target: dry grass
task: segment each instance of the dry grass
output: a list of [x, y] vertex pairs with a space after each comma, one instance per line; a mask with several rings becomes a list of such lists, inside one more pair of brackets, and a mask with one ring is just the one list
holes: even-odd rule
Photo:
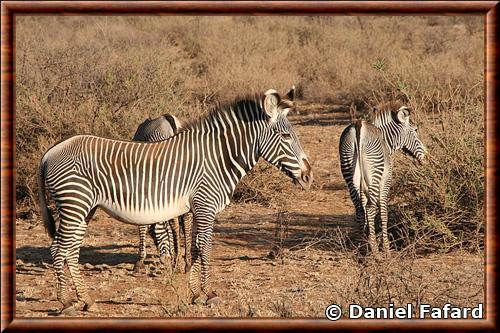
[[[283, 255], [271, 261], [267, 256], [276, 240], [275, 223], [279, 215], [268, 216], [260, 206], [242, 204], [231, 206], [220, 214], [215, 234], [211, 269], [214, 287], [225, 303], [212, 307], [189, 304], [188, 276], [181, 274], [159, 274], [156, 268], [157, 256], [150, 240], [148, 271], [143, 274], [135, 274], [132, 269], [138, 251], [131, 243], [137, 236], [136, 227], [120, 224], [99, 211], [84, 242], [81, 254], [82, 269], [87, 284], [98, 303], [98, 312], [78, 312], [77, 316], [90, 317], [221, 317], [323, 317], [326, 306], [335, 302], [345, 309], [352, 303], [375, 306], [385, 306], [389, 304], [426, 303], [437, 307], [449, 302], [459, 306], [475, 306], [484, 301], [484, 258], [480, 255], [459, 251], [449, 254], [431, 254], [421, 258], [408, 250], [393, 254], [392, 258], [359, 263], [354, 252], [340, 247], [335, 251], [310, 245], [321, 239], [328, 240], [327, 236], [311, 238], [309, 242], [293, 245], [299, 235], [292, 213], [288, 219], [288, 232], [283, 241]], [[39, 224], [32, 229], [24, 222], [17, 226], [18, 259], [16, 265], [17, 302], [16, 317], [48, 316], [61, 306], [56, 299], [54, 272], [44, 262], [49, 261], [48, 240], [40, 236], [44, 228]], [[320, 227], [320, 233], [328, 228]], [[308, 229], [319, 227], [315, 224]], [[256, 219], [261, 222], [256, 227]]]
[[[71, 135], [86, 133], [115, 138], [130, 138], [144, 118], [168, 112], [184, 118], [196, 118], [215, 105], [251, 91], [263, 91], [272, 87], [284, 92], [295, 83], [301, 105], [321, 105], [324, 109], [291, 117], [306, 149], [317, 171], [314, 188], [307, 194], [300, 193], [274, 168], [261, 162], [242, 182], [233, 196], [238, 205], [260, 204], [247, 213], [245, 225], [238, 225], [240, 216], [225, 217], [227, 230], [216, 235], [214, 275], [228, 305], [212, 309], [186, 306], [187, 285], [184, 280], [161, 279], [161, 283], [148, 276], [141, 280], [141, 287], [123, 293], [123, 284], [137, 285], [137, 279], [117, 263], [123, 261], [122, 251], [109, 254], [115, 267], [99, 276], [93, 271], [87, 277], [105, 294], [102, 298], [103, 315], [206, 316], [321, 316], [329, 303], [376, 305], [428, 302], [436, 305], [450, 301], [470, 305], [482, 300], [483, 275], [481, 258], [484, 234], [484, 48], [483, 17], [472, 17], [67, 17], [16, 17], [16, 105], [17, 217], [36, 219], [36, 179], [38, 163], [47, 147]], [[338, 168], [338, 135], [348, 119], [364, 115], [371, 106], [396, 98], [411, 106], [430, 156], [429, 163], [421, 167], [400, 156], [396, 157], [391, 206], [392, 234], [399, 251], [392, 259], [360, 264], [352, 250], [344, 222], [352, 211]], [[40, 272], [45, 280], [19, 273], [18, 286], [27, 298], [39, 298], [38, 302], [21, 302], [21, 315], [32, 315], [58, 305], [45, 286], [49, 283], [45, 271]], [[99, 224], [87, 240], [87, 256], [92, 258], [94, 248], [106, 241], [126, 247], [136, 235], [136, 230], [117, 236]], [[38, 222], [20, 229], [26, 237], [18, 238], [27, 261], [48, 245], [39, 238], [42, 229]], [[283, 210], [270, 227], [260, 223], [258, 212]], [[424, 252], [458, 250], [452, 255], [423, 254]], [[264, 257], [273, 249], [276, 262]], [[226, 214], [233, 214], [239, 205], [231, 206]], [[156, 292], [144, 294], [143, 285]], [[473, 250], [474, 256], [463, 254], [463, 250]], [[460, 259], [468, 260], [465, 268]], [[260, 236], [266, 245], [262, 250]]]

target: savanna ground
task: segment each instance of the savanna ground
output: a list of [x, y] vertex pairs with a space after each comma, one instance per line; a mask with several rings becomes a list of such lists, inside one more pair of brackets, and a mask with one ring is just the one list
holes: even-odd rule
[[[129, 138], [143, 118], [169, 112], [181, 117], [196, 118], [218, 103], [223, 103], [252, 89], [263, 91], [273, 87], [283, 92], [294, 83], [299, 89], [297, 108], [289, 117], [312, 164], [316, 182], [308, 193], [297, 189], [286, 176], [262, 162], [246, 177], [235, 193], [235, 202], [217, 216], [211, 265], [213, 284], [225, 303], [214, 306], [190, 305], [185, 273], [170, 274], [160, 269], [150, 238], [148, 271], [138, 275], [131, 270], [137, 257], [138, 228], [121, 223], [100, 212], [91, 221], [80, 255], [82, 271], [99, 308], [94, 313], [78, 312], [79, 316], [138, 316], [323, 317], [326, 306], [334, 302], [345, 308], [351, 303], [373, 306], [415, 304], [474, 306], [484, 301], [484, 225], [483, 20], [477, 17], [284, 18], [224, 17], [216, 18], [22, 17], [17, 20], [16, 46], [17, 188], [18, 217], [16, 223], [16, 315], [25, 317], [55, 315], [61, 305], [56, 301], [55, 276], [50, 267], [49, 240], [38, 217], [36, 175], [39, 158], [50, 145], [75, 133], [88, 133], [117, 138]], [[348, 239], [354, 222], [354, 211], [340, 173], [337, 148], [341, 131], [352, 119], [365, 117], [372, 105], [397, 98], [412, 106], [420, 134], [429, 151], [429, 162], [422, 167], [401, 156], [397, 155], [390, 213], [390, 225], [394, 251], [391, 258], [359, 262]]]

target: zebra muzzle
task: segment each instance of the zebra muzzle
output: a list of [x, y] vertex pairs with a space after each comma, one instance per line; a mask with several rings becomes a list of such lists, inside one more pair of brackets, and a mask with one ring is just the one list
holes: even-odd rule
[[297, 178], [296, 177], [296, 182], [301, 185], [301, 186], [303, 190], [309, 190], [313, 181], [313, 177], [312, 173], [309, 168], [309, 170], [306, 172], [302, 172], [301, 176]]

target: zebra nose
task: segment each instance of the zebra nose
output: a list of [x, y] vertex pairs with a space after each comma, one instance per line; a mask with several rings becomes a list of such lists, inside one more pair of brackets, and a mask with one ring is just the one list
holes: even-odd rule
[[307, 175], [303, 175], [302, 178], [306, 183], [309, 183], [310, 179], [310, 176], [306, 174]]
[[311, 167], [307, 159], [304, 158], [302, 161], [303, 161], [305, 168], [305, 170], [302, 170], [302, 174], [301, 176], [302, 180], [306, 183], [311, 183], [313, 179], [313, 176]]

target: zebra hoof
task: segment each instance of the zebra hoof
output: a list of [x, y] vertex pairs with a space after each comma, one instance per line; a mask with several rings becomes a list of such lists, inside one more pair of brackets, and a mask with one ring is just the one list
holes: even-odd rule
[[136, 273], [140, 273], [144, 271], [145, 271], [145, 266], [143, 261], [141, 260], [140, 260], [135, 263], [133, 270]]
[[165, 265], [167, 261], [167, 256], [165, 255], [161, 255], [159, 258], [159, 260], [160, 264]]
[[98, 308], [96, 303], [94, 302], [96, 301], [90, 301], [84, 305], [83, 310], [89, 312], [94, 312], [98, 311]]
[[186, 274], [190, 272], [191, 266], [190, 264], [186, 264], [184, 269], [184, 273], [186, 273]]
[[73, 305], [74, 309], [78, 311], [83, 311], [85, 307], [85, 303], [83, 301], [77, 300], [73, 303]]
[[65, 306], [61, 311], [60, 314], [66, 316], [76, 316], [77, 314], [75, 309], [73, 305], [73, 304]]
[[191, 303], [195, 305], [204, 305], [205, 303], [205, 302], [202, 296], [200, 295], [194, 295], [192, 298]]

